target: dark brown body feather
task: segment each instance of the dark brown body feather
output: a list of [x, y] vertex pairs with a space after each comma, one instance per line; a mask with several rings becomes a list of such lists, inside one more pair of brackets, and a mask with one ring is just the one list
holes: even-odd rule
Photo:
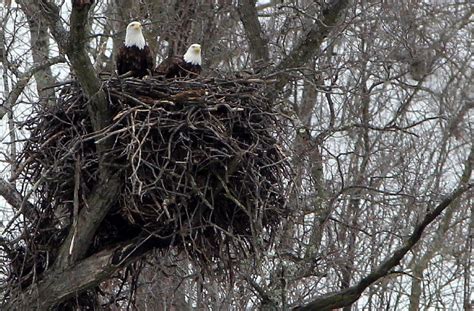
[[124, 44], [119, 50], [116, 59], [117, 71], [119, 75], [121, 75], [131, 71], [133, 77], [142, 78], [142, 77], [151, 73], [153, 69], [154, 65], [154, 58], [148, 46], [145, 46], [142, 50], [135, 46], [127, 47]]
[[194, 78], [198, 76], [201, 72], [201, 65], [195, 65], [188, 63], [184, 60], [183, 56], [174, 56], [164, 60], [163, 62], [159, 64], [155, 70], [155, 74], [165, 76], [166, 78], [185, 77], [189, 77]]

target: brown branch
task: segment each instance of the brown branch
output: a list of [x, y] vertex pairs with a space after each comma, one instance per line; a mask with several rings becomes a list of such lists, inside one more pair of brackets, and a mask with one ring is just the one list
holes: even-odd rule
[[27, 295], [17, 297], [9, 301], [7, 305], [0, 306], [2, 310], [48, 310], [52, 307], [83, 291], [99, 284], [127, 265], [141, 257], [151, 250], [153, 243], [141, 238], [122, 243], [118, 246], [97, 253], [77, 263], [68, 269], [63, 271], [53, 271], [45, 275], [43, 279], [36, 284]]
[[277, 91], [281, 91], [285, 85], [289, 82], [291, 76], [287, 71], [305, 65], [319, 50], [321, 45], [325, 39], [334, 28], [344, 14], [349, 3], [349, 0], [332, 0], [316, 19], [314, 23], [309, 29], [305, 31], [301, 39], [296, 44], [292, 50], [274, 69], [275, 74], [278, 81], [275, 86]]
[[[55, 3], [45, 0], [39, 2], [28, 0], [23, 0], [26, 7], [31, 10], [37, 10], [42, 13], [44, 18], [48, 23], [52, 34], [58, 44], [60, 51], [68, 56], [75, 74], [88, 100], [88, 110], [93, 128], [97, 132], [108, 126], [111, 122], [112, 118], [106, 95], [102, 88], [101, 82], [86, 51], [88, 14], [93, 1], [72, 1], [72, 10], [70, 18], [70, 32], [65, 30], [60, 14], [60, 9]], [[114, 161], [104, 154], [112, 147], [109, 139], [104, 139], [96, 144], [97, 151], [101, 154], [99, 165], [99, 178], [96, 186], [87, 199], [89, 208], [83, 207], [78, 217], [77, 227], [81, 229], [74, 235], [74, 230], [70, 230], [68, 236], [61, 247], [55, 266], [58, 269], [63, 269], [84, 257], [95, 233], [101, 222], [116, 199], [121, 187], [120, 174], [109, 166]], [[74, 248], [70, 247], [74, 238]]]
[[264, 38], [264, 34], [262, 30], [261, 25], [258, 19], [256, 4], [256, 0], [240, 0], [238, 4], [238, 9], [239, 15], [243, 25], [246, 35], [249, 41], [250, 48], [250, 52], [253, 58], [253, 67], [263, 67], [268, 63], [269, 59], [269, 52], [267, 43]]
[[[78, 216], [77, 223], [77, 233], [72, 227], [66, 240], [61, 247], [58, 257], [55, 263], [55, 268], [59, 270], [70, 265], [84, 257], [96, 232], [111, 206], [117, 200], [119, 189], [123, 186], [119, 177], [119, 173], [114, 174], [107, 180], [100, 180], [87, 199], [87, 206], [83, 206]], [[71, 248], [71, 243], [75, 244]]]
[[[81, 85], [90, 101], [88, 108], [94, 130], [98, 131], [109, 125], [112, 118], [108, 108], [108, 102], [105, 93], [102, 89], [102, 85], [100, 79], [95, 71], [92, 63], [86, 51], [87, 33], [87, 24], [88, 14], [90, 6], [74, 6], [70, 18], [70, 39], [67, 46], [67, 54], [71, 61], [73, 69]], [[99, 145], [99, 150], [102, 149]]]
[[256, 293], [260, 296], [261, 300], [261, 305], [267, 307], [269, 310], [276, 309], [276, 304], [275, 302], [269, 294], [256, 282], [248, 275], [243, 275], [244, 279], [252, 286]]
[[[50, 53], [49, 33], [47, 25], [42, 17], [42, 15], [24, 8], [21, 1], [19, 3], [21, 9], [25, 14], [29, 28], [31, 49], [31, 53], [34, 63], [40, 63], [48, 60]], [[55, 90], [49, 86], [56, 84], [57, 80], [53, 75], [51, 68], [48, 67], [35, 73], [34, 78], [35, 76], [36, 87], [41, 103], [46, 104], [51, 106], [55, 104], [56, 101]]]
[[470, 184], [461, 186], [448, 197], [441, 202], [438, 206], [426, 214], [424, 218], [414, 229], [412, 233], [409, 237], [392, 255], [387, 258], [372, 272], [361, 280], [355, 285], [343, 290], [339, 292], [331, 293], [320, 297], [305, 305], [294, 308], [295, 311], [307, 311], [312, 310], [325, 311], [348, 306], [358, 300], [365, 289], [378, 280], [390, 273], [391, 269], [398, 265], [407, 252], [409, 252], [412, 248], [420, 239], [425, 228], [431, 223], [455, 200], [472, 188], [474, 184]]
[[53, 2], [45, 0], [40, 1], [24, 0], [20, 0], [21, 4], [28, 13], [41, 12], [45, 21], [47, 22], [51, 32], [57, 43], [62, 54], [66, 54], [71, 62], [72, 68], [86, 95], [90, 100], [88, 108], [92, 123], [96, 132], [108, 125], [111, 118], [108, 108], [108, 104], [106, 96], [102, 89], [102, 85], [100, 80], [86, 51], [87, 35], [88, 14], [92, 1], [72, 1], [73, 6], [70, 18], [70, 29], [68, 32], [64, 26], [64, 22], [61, 18], [60, 12], [60, 8]]
[[[99, 180], [96, 186], [87, 199], [88, 207], [83, 207], [77, 220], [77, 228], [81, 228], [75, 234], [74, 230], [70, 230], [69, 234], [62, 246], [55, 264], [56, 268], [65, 267], [84, 257], [96, 231], [112, 205], [116, 200], [121, 185], [119, 172], [115, 172], [109, 165], [114, 161], [105, 156], [99, 161]], [[75, 6], [73, 0], [73, 8], [70, 20], [70, 39], [67, 52], [76, 75], [89, 100], [88, 110], [94, 130], [99, 132], [111, 123], [112, 117], [108, 107], [108, 102], [99, 78], [95, 71], [85, 48], [87, 34], [85, 31], [90, 5]], [[99, 153], [103, 154], [110, 146], [110, 140], [106, 139], [101, 141], [96, 144]], [[74, 247], [70, 247], [74, 239]]]
[[14, 105], [26, 86], [27, 86], [32, 76], [36, 73], [58, 63], [65, 62], [65, 58], [61, 56], [57, 56], [37, 64], [29, 69], [29, 70], [25, 72], [19, 77], [17, 82], [11, 91], [6, 101], [0, 108], [0, 119], [10, 110], [6, 107], [12, 107]]
[[26, 216], [28, 219], [32, 220], [36, 218], [36, 216], [34, 213], [35, 209], [33, 205], [29, 201], [25, 200], [15, 187], [10, 183], [4, 180], [5, 179], [0, 179], [0, 194], [12, 207], [18, 211], [22, 211], [22, 214]]

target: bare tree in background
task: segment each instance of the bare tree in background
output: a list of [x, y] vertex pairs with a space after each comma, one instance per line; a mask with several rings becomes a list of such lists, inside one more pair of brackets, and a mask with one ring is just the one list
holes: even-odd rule
[[[114, 70], [114, 51], [123, 42], [125, 26], [132, 20], [143, 21], [147, 40], [159, 61], [170, 54], [182, 54], [190, 43], [201, 42], [205, 61], [204, 75], [236, 72], [239, 77], [254, 74], [273, 83], [269, 95], [286, 123], [285, 131], [278, 137], [285, 147], [294, 172], [294, 179], [287, 182], [292, 194], [288, 199], [291, 211], [268, 252], [241, 262], [233, 270], [232, 279], [205, 274], [177, 253], [145, 252], [130, 255], [118, 265], [111, 264], [115, 252], [127, 249], [128, 243], [93, 255], [87, 253], [93, 236], [121, 187], [106, 156], [99, 165], [100, 184], [90, 194], [91, 208], [80, 211], [75, 251], [69, 250], [73, 227], [62, 244], [59, 258], [50, 269], [42, 272], [41, 280], [20, 292], [21, 300], [13, 300], [2, 292], [3, 309], [10, 310], [26, 308], [48, 309], [97, 285], [105, 291], [119, 293], [113, 300], [97, 299], [97, 308], [153, 310], [231, 309], [300, 310], [379, 310], [472, 309], [472, 259], [474, 218], [472, 188], [472, 167], [474, 163], [472, 69], [472, 7], [468, 1], [298, 1], [174, 1], [76, 0], [68, 2], [17, 0], [17, 4], [5, 3], [2, 9], [1, 61], [2, 69], [2, 103], [0, 115], [10, 120], [3, 130], [5, 170], [0, 185], [0, 194], [8, 204], [7, 218], [2, 221], [11, 228], [21, 221], [20, 212], [27, 217], [38, 217], [27, 212], [35, 198], [23, 198], [28, 189], [16, 189], [14, 161], [19, 138], [26, 136], [15, 124], [32, 104], [53, 105], [58, 95], [55, 84], [73, 77], [78, 80], [90, 102], [88, 112], [96, 131], [110, 123], [99, 74]], [[115, 280], [138, 272], [130, 284], [137, 287], [133, 297], [118, 287]], [[0, 236], [1, 261], [9, 262], [5, 250], [15, 242], [13, 238]], [[104, 141], [98, 145], [98, 153], [109, 148], [110, 142]], [[11, 272], [4, 265], [1, 280]]]

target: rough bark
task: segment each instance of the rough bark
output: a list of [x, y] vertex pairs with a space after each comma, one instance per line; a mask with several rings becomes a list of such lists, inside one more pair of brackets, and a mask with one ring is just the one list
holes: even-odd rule
[[[25, 14], [28, 22], [30, 33], [30, 42], [33, 61], [36, 64], [47, 62], [50, 57], [49, 55], [50, 51], [49, 46], [49, 36], [47, 27], [45, 22], [41, 19], [41, 15], [37, 12], [32, 13], [30, 10], [24, 9], [23, 2], [19, 1], [20, 6]], [[48, 105], [55, 105], [55, 95], [54, 88], [50, 87], [56, 83], [56, 81], [53, 76], [50, 65], [49, 66], [37, 71], [34, 75], [37, 91], [41, 102]]]
[[318, 53], [322, 44], [331, 31], [337, 26], [337, 24], [345, 13], [349, 3], [349, 0], [332, 0], [319, 16], [315, 17], [315, 20], [312, 26], [305, 31], [290, 53], [275, 67], [274, 74], [278, 80], [275, 85], [276, 91], [281, 91], [291, 78], [288, 72], [305, 65], [310, 59], [312, 57]]
[[192, 32], [194, 20], [198, 18], [197, 13], [198, 4], [196, 1], [186, 0], [178, 1], [171, 4], [167, 9], [168, 17], [168, 21], [172, 25], [166, 27], [166, 30], [162, 34], [164, 38], [168, 43], [168, 57], [171, 57], [175, 55], [183, 55], [186, 51], [190, 44], [192, 44]]
[[[81, 2], [72, 1], [72, 10], [70, 18], [70, 31], [65, 30], [61, 19], [58, 6], [51, 2], [43, 1], [40, 6], [36, 1], [25, 0], [24, 3], [28, 10], [36, 10], [40, 12], [48, 23], [50, 29], [62, 53], [66, 54], [71, 62], [72, 68], [89, 101], [88, 110], [92, 125], [95, 131], [99, 132], [110, 124], [112, 117], [108, 107], [108, 103], [105, 93], [101, 87], [101, 82], [94, 68], [86, 51], [87, 33], [88, 14], [91, 6], [89, 1]], [[99, 163], [99, 178], [96, 186], [87, 199], [90, 208], [82, 208], [77, 223], [79, 230], [70, 229], [69, 233], [60, 250], [55, 266], [56, 270], [61, 270], [81, 259], [85, 256], [87, 250], [97, 229], [116, 198], [121, 186], [119, 173], [110, 166], [114, 161], [107, 156], [107, 150], [111, 148], [111, 142], [106, 138], [96, 144], [97, 151], [101, 155]]]
[[3, 306], [4, 310], [47, 310], [53, 306], [64, 301], [82, 291], [95, 286], [99, 284], [130, 263], [136, 260], [148, 252], [150, 248], [146, 244], [143, 240], [132, 240], [110, 249], [104, 250], [89, 257], [79, 262], [65, 271], [52, 271], [48, 273], [27, 292], [25, 291], [22, 296], [10, 301], [8, 305]]
[[247, 37], [249, 42], [250, 52], [252, 56], [254, 69], [261, 68], [267, 64], [269, 60], [269, 52], [267, 42], [263, 33], [261, 25], [258, 19], [256, 4], [256, 0], [240, 0], [238, 4], [238, 8], [239, 14], [241, 20]]
[[13, 208], [19, 212], [21, 211], [23, 215], [24, 215], [30, 220], [34, 220], [38, 216], [34, 212], [35, 210], [33, 205], [29, 201], [25, 200], [15, 187], [9, 182], [3, 179], [0, 179], [0, 194]]

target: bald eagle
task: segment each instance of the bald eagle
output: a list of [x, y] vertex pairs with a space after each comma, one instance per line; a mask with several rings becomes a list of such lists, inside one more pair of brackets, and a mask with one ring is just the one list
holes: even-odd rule
[[176, 56], [170, 57], [166, 59], [160, 64], [159, 64], [155, 70], [155, 74], [163, 76], [166, 78], [185, 77], [189, 77], [194, 78], [198, 76], [201, 72], [201, 46], [198, 44], [192, 44], [188, 49], [186, 53], [182, 56]]
[[116, 61], [117, 71], [120, 76], [130, 71], [133, 77], [141, 78], [148, 74], [150, 74], [154, 66], [154, 58], [150, 49], [146, 44], [142, 31], [142, 26], [138, 21], [133, 21], [127, 27], [124, 45], [120, 47], [117, 54]]

